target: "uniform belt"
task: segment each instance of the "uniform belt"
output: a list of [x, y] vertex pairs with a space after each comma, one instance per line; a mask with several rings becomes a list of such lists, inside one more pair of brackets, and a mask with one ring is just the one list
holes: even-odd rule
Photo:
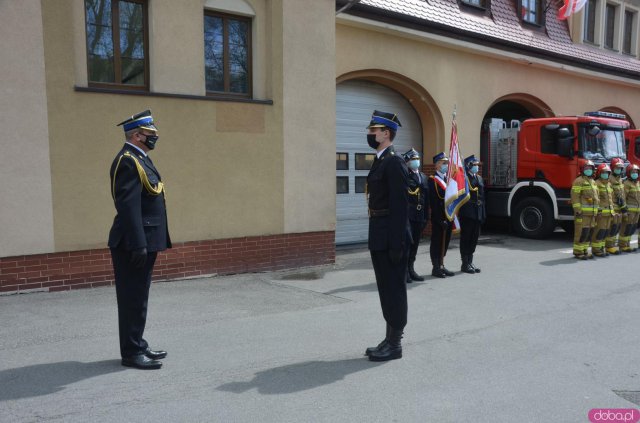
[[388, 216], [389, 214], [389, 209], [381, 209], [377, 210], [373, 209], [369, 209], [369, 216], [372, 217], [381, 217]]

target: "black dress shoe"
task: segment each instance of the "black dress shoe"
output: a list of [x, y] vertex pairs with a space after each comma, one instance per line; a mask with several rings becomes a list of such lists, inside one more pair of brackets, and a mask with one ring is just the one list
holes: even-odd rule
[[421, 276], [417, 274], [413, 268], [410, 268], [409, 271], [409, 278], [413, 281], [424, 281], [424, 277]]
[[442, 269], [443, 268], [435, 267], [432, 270], [432, 276], [434, 276], [440, 278], [445, 278], [446, 276]]
[[148, 358], [143, 354], [130, 357], [123, 357], [121, 362], [122, 366], [131, 367], [144, 370], [158, 369], [162, 367], [162, 362]]
[[443, 273], [447, 276], [454, 276], [455, 274], [455, 273], [450, 271], [443, 266], [442, 269]]
[[151, 359], [156, 360], [162, 359], [166, 357], [167, 356], [167, 352], [162, 350], [154, 351], [148, 348], [147, 348], [144, 353], [145, 356]]

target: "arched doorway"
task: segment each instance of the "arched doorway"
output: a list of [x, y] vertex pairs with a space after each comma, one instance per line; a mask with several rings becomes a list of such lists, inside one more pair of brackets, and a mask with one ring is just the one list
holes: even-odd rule
[[[397, 113], [402, 125], [394, 142], [396, 152], [401, 153], [413, 148], [421, 152], [423, 156], [430, 157], [437, 148], [436, 140], [442, 140], [444, 132], [441, 117], [429, 95], [416, 83], [396, 74], [378, 70], [350, 72], [337, 79], [336, 94], [336, 244], [344, 244], [366, 242], [368, 235], [368, 217], [365, 190], [366, 177], [374, 157], [374, 152], [367, 146], [365, 128], [370, 119], [372, 111], [376, 109]], [[425, 145], [425, 133], [430, 143]]]

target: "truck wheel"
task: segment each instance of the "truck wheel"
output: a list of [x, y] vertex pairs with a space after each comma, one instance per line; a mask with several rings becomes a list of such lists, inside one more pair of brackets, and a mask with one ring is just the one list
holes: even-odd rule
[[512, 226], [517, 235], [525, 238], [542, 239], [549, 237], [555, 228], [555, 222], [551, 206], [548, 201], [535, 197], [524, 199], [517, 204], [511, 217]]

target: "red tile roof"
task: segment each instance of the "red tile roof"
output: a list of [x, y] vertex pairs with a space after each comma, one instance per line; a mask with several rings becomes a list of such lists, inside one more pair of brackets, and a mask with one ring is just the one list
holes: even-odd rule
[[407, 23], [429, 32], [437, 31], [455, 33], [458, 37], [466, 38], [477, 42], [570, 64], [579, 67], [587, 68], [636, 79], [640, 79], [640, 61], [633, 57], [609, 51], [585, 44], [574, 44], [571, 40], [567, 21], [557, 20], [558, 9], [562, 4], [562, 0], [552, 0], [547, 10], [545, 27], [540, 28], [521, 22], [516, 13], [516, 0], [491, 0], [491, 13], [483, 15], [458, 4], [457, 0], [362, 0], [346, 12], [367, 17], [382, 15], [393, 20]]

